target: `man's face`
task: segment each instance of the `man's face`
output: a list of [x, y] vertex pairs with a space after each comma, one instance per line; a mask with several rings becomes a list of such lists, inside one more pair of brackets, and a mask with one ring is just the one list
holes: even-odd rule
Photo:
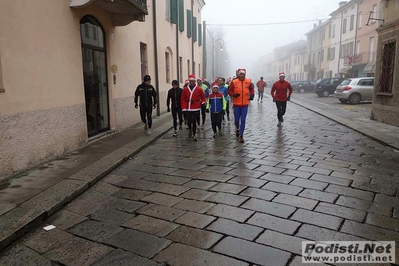
[[279, 79], [280, 81], [284, 81], [285, 77], [286, 76], [280, 76]]
[[197, 79], [197, 85], [200, 86], [202, 85], [202, 80], [201, 79]]
[[148, 80], [144, 82], [146, 85], [150, 85], [151, 84], [151, 80]]
[[245, 74], [244, 73], [240, 73], [239, 76], [238, 76], [241, 81], [243, 81], [245, 78]]
[[189, 84], [191, 87], [196, 85], [196, 81], [195, 80], [191, 80], [190, 79]]
[[177, 89], [178, 87], [178, 85], [176, 84], [174, 84], [172, 85], [173, 89]]
[[217, 93], [218, 91], [218, 87], [213, 87], [212, 90], [213, 93]]
[[219, 86], [222, 86], [223, 84], [223, 80], [219, 78], [217, 82]]

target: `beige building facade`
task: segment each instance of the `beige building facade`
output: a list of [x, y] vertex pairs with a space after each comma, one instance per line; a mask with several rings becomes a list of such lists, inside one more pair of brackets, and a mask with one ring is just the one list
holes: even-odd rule
[[392, 125], [399, 126], [399, 75], [398, 71], [399, 61], [399, 0], [383, 0], [380, 5], [381, 11], [381, 16], [380, 18], [382, 23], [377, 29], [378, 37], [374, 92], [372, 107], [372, 119]]
[[159, 93], [159, 104], [153, 115], [166, 111], [166, 95], [173, 79], [178, 79], [182, 82], [191, 73], [201, 74], [202, 56], [202, 38], [201, 11], [205, 3], [201, 0], [172, 0], [168, 1], [122, 0], [107, 1], [103, 0], [54, 0], [34, 1], [14, 0], [16, 1], [3, 1], [0, 11], [0, 110], [0, 180], [39, 164], [82, 147], [97, 136], [127, 129], [140, 121], [139, 114], [134, 108], [134, 90], [141, 83], [143, 75], [148, 74], [152, 77], [152, 83]]

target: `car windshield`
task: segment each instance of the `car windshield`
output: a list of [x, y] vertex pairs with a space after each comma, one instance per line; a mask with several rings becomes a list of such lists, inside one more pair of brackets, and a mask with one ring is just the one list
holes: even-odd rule
[[315, 82], [318, 84], [323, 80], [321, 79], [320, 79]]
[[340, 85], [344, 86], [345, 85], [349, 85], [351, 81], [351, 79], [346, 79], [342, 81]]

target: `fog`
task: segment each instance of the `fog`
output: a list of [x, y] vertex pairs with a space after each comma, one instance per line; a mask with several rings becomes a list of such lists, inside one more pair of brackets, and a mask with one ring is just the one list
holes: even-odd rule
[[[336, 10], [340, 1], [330, 0], [308, 0], [304, 1], [292, 0], [282, 0], [278, 1], [264, 0], [205, 0], [206, 4], [202, 11], [202, 20], [207, 22], [207, 37], [208, 69], [212, 63], [209, 54], [212, 54], [212, 44], [214, 47], [214, 60], [224, 65], [224, 71], [219, 71], [213, 75], [234, 76], [236, 68], [246, 68], [248, 76], [251, 76], [251, 72], [254, 64], [258, 58], [272, 52], [274, 48], [300, 40], [306, 40], [305, 34], [312, 29], [314, 23], [319, 23], [320, 20], [324, 21], [329, 18], [329, 14]], [[223, 51], [219, 51], [222, 45]]]

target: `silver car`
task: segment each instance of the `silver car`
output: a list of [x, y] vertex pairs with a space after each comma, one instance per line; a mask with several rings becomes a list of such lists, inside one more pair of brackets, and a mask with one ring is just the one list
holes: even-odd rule
[[340, 85], [338, 85], [334, 93], [334, 97], [339, 99], [341, 103], [357, 104], [361, 101], [371, 101], [373, 96], [374, 82], [374, 77], [364, 77], [362, 78], [349, 78], [342, 81]]

